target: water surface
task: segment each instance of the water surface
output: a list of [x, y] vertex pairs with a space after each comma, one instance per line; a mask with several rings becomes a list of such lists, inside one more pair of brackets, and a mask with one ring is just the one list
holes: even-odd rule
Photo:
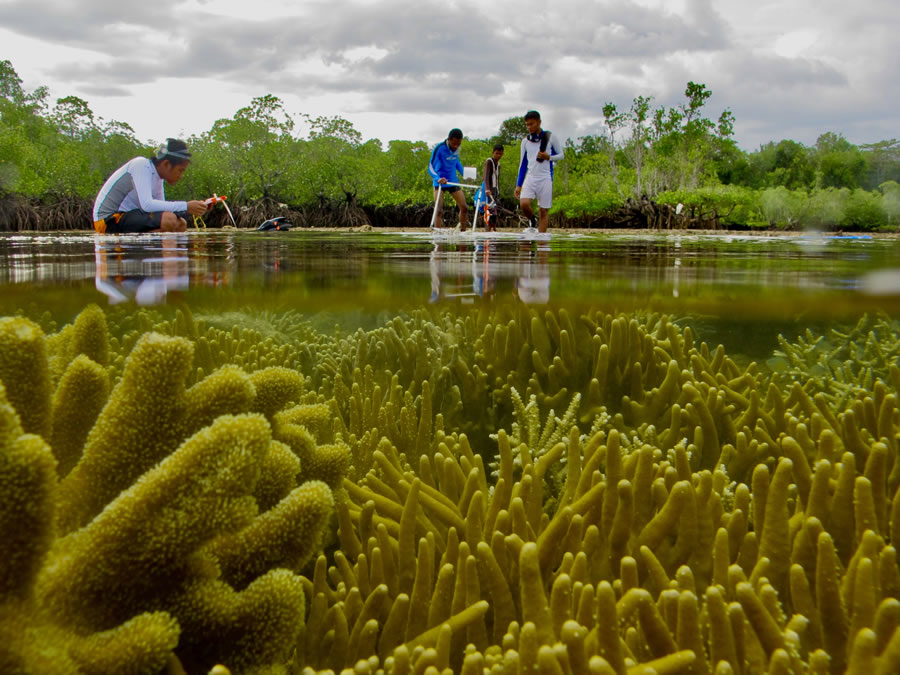
[[98, 237], [92, 234], [13, 234], [0, 237], [0, 311], [7, 315], [17, 310], [48, 311], [59, 323], [71, 320], [86, 304], [172, 307], [183, 305], [205, 312], [252, 308], [272, 312], [292, 310], [307, 315], [328, 312], [367, 327], [384, 317], [426, 305], [453, 307], [485, 303], [526, 303], [536, 306], [596, 307], [609, 311], [657, 311], [689, 319], [709, 332], [706, 337], [742, 351], [766, 353], [778, 332], [799, 332], [807, 327], [853, 322], [869, 311], [900, 317], [900, 240], [891, 238], [803, 236], [682, 235], [559, 233], [528, 239], [508, 232], [495, 235], [417, 232], [317, 232], [296, 230], [277, 233], [219, 231], [182, 234]]

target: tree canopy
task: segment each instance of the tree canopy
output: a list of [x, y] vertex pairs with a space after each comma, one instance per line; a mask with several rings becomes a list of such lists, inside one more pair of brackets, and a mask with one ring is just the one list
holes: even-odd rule
[[[897, 228], [900, 175], [900, 141], [893, 139], [857, 146], [836, 131], [824, 131], [811, 147], [790, 139], [769, 142], [747, 153], [734, 142], [735, 117], [731, 111], [708, 112], [713, 93], [702, 83], [687, 82], [682, 100], [674, 106], [654, 106], [653, 97], [637, 94], [625, 108], [613, 101], [603, 105], [604, 132], [569, 140], [556, 174], [554, 212], [571, 217], [611, 212], [632, 200], [682, 204], [693, 210], [712, 210], [723, 222], [762, 227], [835, 226]], [[425, 172], [431, 148], [423, 141], [364, 139], [351, 121], [339, 116], [313, 116], [289, 111], [278, 97], [267, 93], [188, 141], [194, 155], [191, 169], [171, 193], [177, 197], [227, 194], [232, 203], [282, 203], [302, 207], [339, 203], [374, 206], [423, 204], [431, 201], [430, 179]], [[69, 94], [50, 104], [46, 86], [26, 92], [10, 60], [0, 61], [0, 191], [48, 201], [66, 195], [91, 200], [109, 173], [134, 156], [152, 154], [127, 123], [98, 117], [85, 99]], [[501, 173], [501, 194], [509, 201], [513, 191], [519, 141], [526, 133], [523, 117], [503, 119], [493, 138], [464, 140], [461, 152], [463, 164], [480, 168], [495, 142], [510, 148]]]

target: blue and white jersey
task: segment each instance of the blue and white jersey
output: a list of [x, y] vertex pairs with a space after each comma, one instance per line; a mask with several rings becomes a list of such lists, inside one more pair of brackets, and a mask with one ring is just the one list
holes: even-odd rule
[[136, 157], [125, 164], [113, 173], [104, 184], [97, 196], [93, 210], [93, 218], [95, 222], [108, 217], [117, 212], [123, 213], [138, 209], [147, 213], [170, 212], [185, 212], [188, 204], [184, 201], [165, 201], [164, 183], [152, 161], [144, 157]]
[[456, 182], [457, 173], [464, 174], [464, 169], [459, 158], [459, 148], [455, 151], [451, 150], [446, 140], [433, 148], [428, 168], [428, 173], [432, 178], [434, 187], [438, 187], [440, 178], [444, 178], [449, 182]]
[[537, 161], [537, 154], [540, 150], [541, 141], [540, 134], [536, 137], [530, 135], [522, 139], [520, 151], [520, 165], [516, 185], [521, 188], [527, 176], [532, 181], [547, 179], [552, 180], [554, 162], [564, 159], [564, 154], [556, 147], [551, 132], [542, 130], [541, 134], [546, 134], [551, 138], [545, 147], [550, 156], [550, 160]]

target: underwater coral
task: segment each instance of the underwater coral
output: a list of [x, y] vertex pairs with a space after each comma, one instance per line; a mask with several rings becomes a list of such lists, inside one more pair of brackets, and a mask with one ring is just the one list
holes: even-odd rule
[[481, 673], [900, 673], [900, 571], [894, 544], [900, 537], [898, 365], [892, 324], [858, 325], [823, 379], [815, 335], [781, 341], [779, 358], [791, 361], [789, 369], [739, 362], [666, 316], [488, 305], [455, 311], [434, 309], [391, 318], [372, 330], [324, 331], [301, 319], [249, 313], [216, 323], [182, 308], [166, 319], [159, 312], [105, 313], [93, 306], [51, 335], [23, 316], [0, 320], [0, 380], [3, 384], [0, 525], [12, 552], [1, 565], [0, 668], [15, 672], [158, 672], [174, 663], [190, 672], [216, 672]]
[[[79, 339], [81, 325], [105, 326], [105, 317], [91, 307], [67, 330], [47, 338], [37, 324], [20, 317], [0, 319], [0, 412], [4, 431], [0, 459], [0, 528], [5, 551], [0, 564], [0, 672], [154, 673], [173, 663], [197, 673], [224, 661], [241, 671], [278, 666], [290, 659], [306, 613], [302, 579], [296, 574], [317, 551], [334, 512], [334, 491], [322, 481], [309, 478], [289, 446], [273, 438], [271, 416], [295, 405], [304, 387], [300, 374], [278, 367], [247, 374], [233, 365], [218, 369], [189, 388], [184, 385], [192, 370], [193, 342], [150, 332], [136, 341], [112, 387], [104, 364], [109, 346], [105, 330], [93, 341]], [[340, 474], [348, 456], [329, 449], [319, 458], [314, 445], [309, 451], [322, 475]], [[50, 442], [65, 438], [58, 452]]]

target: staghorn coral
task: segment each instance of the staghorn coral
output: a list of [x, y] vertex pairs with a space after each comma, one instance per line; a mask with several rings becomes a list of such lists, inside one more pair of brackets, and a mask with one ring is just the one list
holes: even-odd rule
[[[351, 502], [339, 508], [341, 548], [330, 567], [323, 556], [309, 585], [313, 604], [298, 662], [337, 670], [355, 665], [355, 672], [442, 672], [520, 672], [520, 664], [538, 664], [547, 672], [635, 672], [648, 667], [660, 672], [762, 672], [843, 671], [851, 656], [880, 673], [898, 667], [890, 645], [897, 628], [896, 550], [888, 544], [888, 505], [896, 504], [894, 399], [883, 383], [848, 411], [839, 411], [795, 388], [783, 392], [752, 365], [739, 370], [720, 348], [712, 352], [663, 323], [652, 350], [658, 377], [649, 389], [636, 379], [621, 401], [594, 396], [596, 414], [587, 432], [574, 426], [552, 448], [541, 442], [539, 394], [532, 389], [530, 410], [518, 403], [515, 452], [506, 434], [498, 433], [498, 473], [487, 485], [482, 458], [463, 433], [444, 434], [445, 422], [438, 415], [433, 436], [412, 456], [385, 436], [372, 454], [374, 460], [361, 485], [345, 483]], [[351, 397], [370, 402], [381, 393], [370, 375], [367, 395]], [[857, 481], [856, 461], [865, 461], [869, 477]], [[867, 417], [863, 426], [845, 416]], [[892, 579], [885, 587], [867, 580]]]
[[[897, 386], [890, 367], [841, 398], [774, 374], [729, 359], [722, 345], [712, 349], [665, 316], [500, 307], [457, 312], [418, 311], [367, 331], [328, 335], [303, 327], [278, 330], [283, 349], [297, 358], [290, 364], [259, 362], [250, 331], [219, 332], [218, 376], [195, 371], [173, 387], [204, 427], [216, 419], [221, 388], [223, 405], [266, 413], [273, 439], [246, 494], [265, 511], [252, 524], [211, 540], [191, 557], [186, 589], [165, 605], [189, 636], [196, 663], [212, 663], [206, 636], [228, 636], [227, 665], [240, 673], [261, 662], [284, 664], [292, 672], [491, 673], [615, 673], [896, 672], [900, 666], [900, 577], [895, 546], [900, 534]], [[281, 549], [298, 566], [314, 555], [299, 581], [305, 593], [284, 589], [294, 605], [270, 610], [284, 619], [270, 641], [241, 641], [247, 606], [270, 606], [241, 596], [275, 581], [267, 565], [283, 564], [276, 553], [248, 554], [243, 538], [262, 531], [273, 544], [281, 539], [277, 522], [293, 510], [287, 497], [301, 486], [334, 497], [337, 533], [325, 551]], [[198, 345], [212, 334], [182, 311], [170, 322], [145, 315], [126, 333], [114, 326], [110, 340], [110, 382], [128, 378], [123, 351], [140, 345], [139, 332], [156, 327], [178, 345]], [[294, 404], [280, 411], [254, 402], [255, 382], [233, 366], [243, 363], [262, 378], [266, 369], [303, 362], [305, 378], [277, 370], [268, 400]], [[228, 612], [196, 612], [222, 591]], [[202, 576], [213, 560], [222, 577]]]
[[853, 326], [846, 329], [830, 328], [827, 335], [817, 335], [807, 328], [792, 344], [782, 335], [778, 336], [780, 348], [769, 362], [773, 368], [784, 373], [784, 379], [800, 383], [810, 395], [821, 393], [837, 408], [843, 408], [861, 391], [870, 391], [877, 381], [890, 382], [896, 389], [900, 384], [900, 333], [897, 322], [886, 316], [871, 316], [866, 314]]
[[[305, 597], [297, 572], [319, 549], [334, 506], [331, 487], [305, 477], [300, 461], [288, 446], [272, 439], [270, 422], [256, 411], [277, 415], [281, 398], [291, 399], [302, 391], [302, 376], [282, 368], [267, 368], [248, 375], [231, 365], [188, 387], [193, 346], [188, 340], [149, 333], [137, 340], [108, 396], [109, 371], [90, 356], [117, 358], [114, 349], [78, 337], [81, 330], [68, 326], [49, 339], [27, 318], [0, 319], [0, 338], [29, 355], [16, 361], [5, 351], [0, 390], [0, 523], [4, 544], [0, 599], [0, 665], [3, 672], [55, 672], [70, 673], [155, 672], [179, 662], [194, 673], [225, 660], [241, 672], [272, 667], [283, 670], [304, 619]], [[46, 418], [31, 424], [61, 445], [53, 450], [40, 436], [26, 433], [14, 404], [44, 409]], [[338, 483], [343, 459], [326, 447], [318, 469]], [[98, 327], [98, 316], [93, 309], [74, 325]], [[55, 355], [66, 354], [57, 382], [50, 364]], [[54, 452], [71, 470], [60, 482]], [[6, 388], [12, 385], [17, 395], [9, 402]]]
[[[876, 672], [893, 672], [899, 661], [889, 646], [898, 634], [897, 554], [878, 527], [868, 479], [850, 479], [853, 457], [847, 452], [836, 476], [824, 459], [810, 478], [815, 485], [850, 483], [854, 486], [855, 520], [866, 524], [863, 532], [845, 531], [841, 522], [826, 528], [818, 518], [796, 507], [801, 501], [836, 516], [843, 508], [841, 492], [813, 497], [798, 495], [793, 460], [782, 456], [773, 475], [760, 464], [753, 485], [764, 501], [754, 505], [747, 485], [738, 486], [729, 512], [723, 507], [727, 478], [722, 471], [692, 473], [682, 451], [675, 468], [655, 458], [649, 446], [624, 461], [608, 464], [620, 451], [616, 431], [582, 445], [574, 429], [566, 449], [570, 464], [607, 466], [588, 477], [576, 470], [550, 513], [541, 486], [545, 469], [524, 444], [512, 449], [505, 432], [498, 434], [500, 473], [493, 491], [483, 488], [483, 473], [463, 436], [411, 470], [389, 446], [376, 452], [376, 465], [364, 486], [345, 485], [351, 497], [340, 530], [342, 548], [326, 575], [324, 555], [309, 585], [314, 604], [301, 647], [305, 664], [337, 670], [355, 665], [357, 672], [408, 672], [399, 662], [421, 671], [426, 665], [462, 672], [476, 660], [490, 672], [520, 672], [518, 665], [545, 662], [549, 672], [589, 672], [576, 666], [602, 657], [611, 672], [637, 672], [640, 667], [670, 672], [802, 672], [826, 661], [831, 672], [843, 672], [853, 657]], [[351, 645], [368, 625], [375, 664], [357, 650], [334, 649], [335, 645]], [[649, 508], [637, 509], [640, 494], [659, 494]], [[513, 478], [516, 452], [524, 468], [520, 479]], [[844, 555], [834, 537], [850, 540]]]

